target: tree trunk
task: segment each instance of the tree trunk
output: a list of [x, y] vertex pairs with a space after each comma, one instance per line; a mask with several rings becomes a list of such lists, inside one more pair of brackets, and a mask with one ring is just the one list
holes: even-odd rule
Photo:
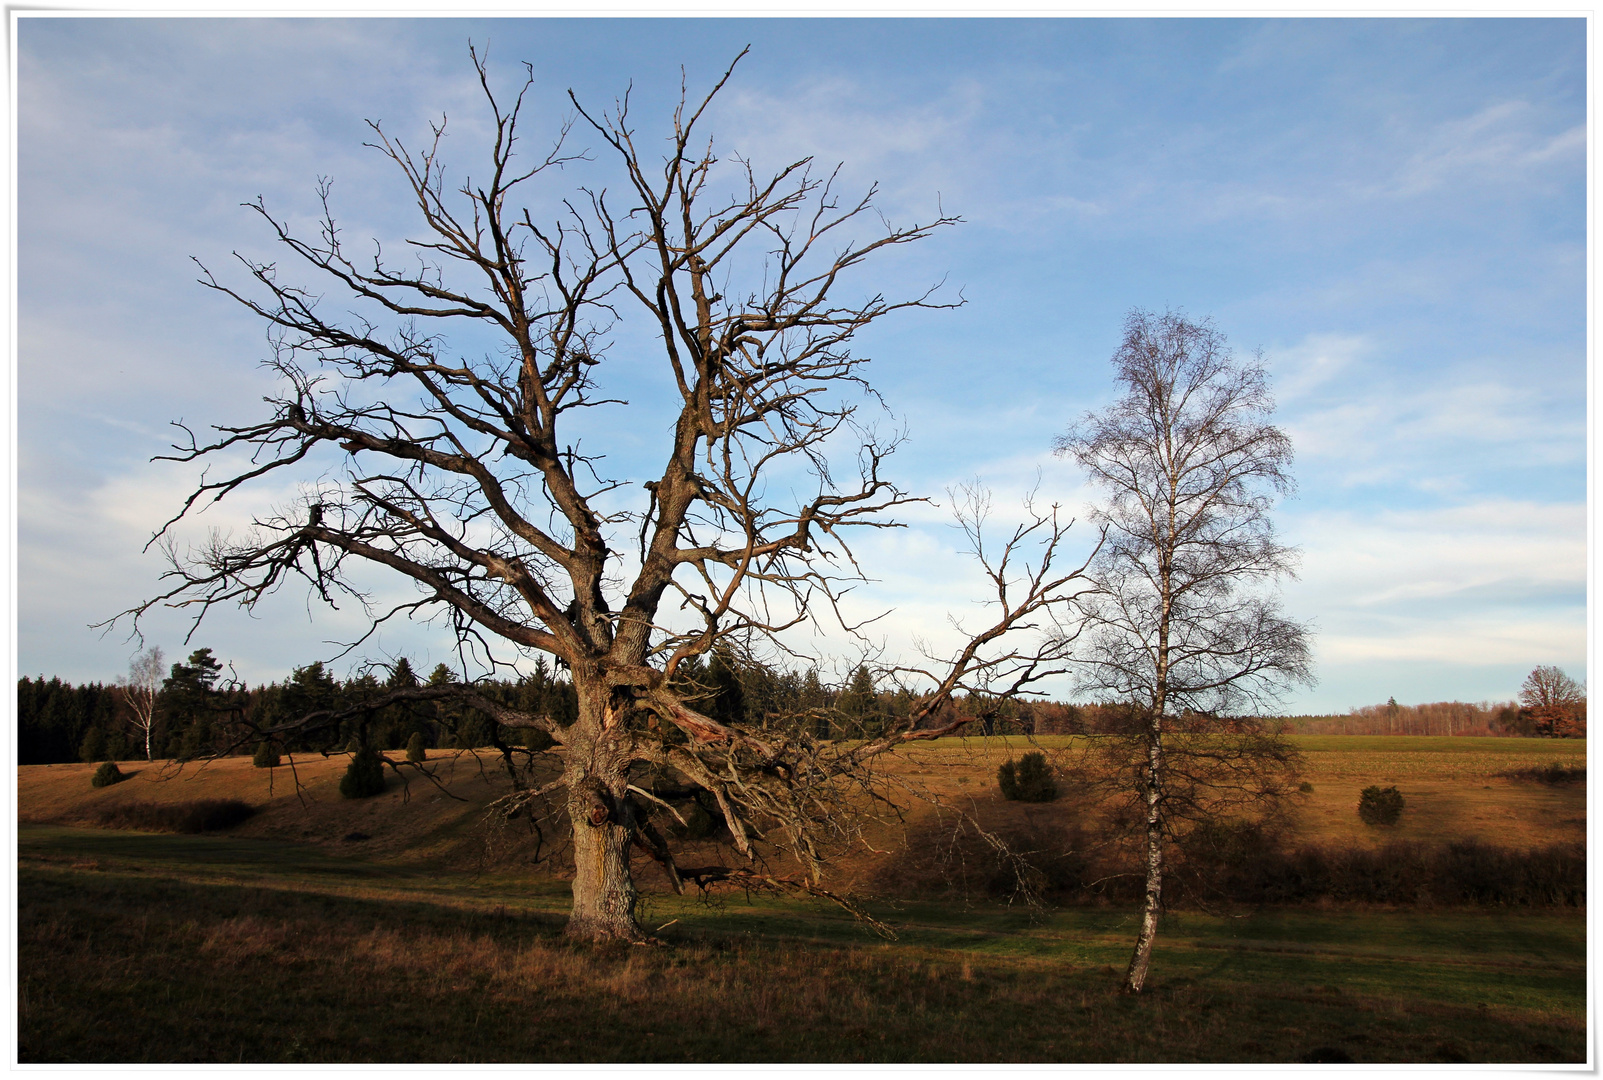
[[568, 810], [573, 830], [575, 873], [572, 886], [573, 905], [565, 932], [570, 937], [591, 941], [646, 941], [650, 936], [635, 922], [634, 911], [637, 896], [629, 864], [635, 826], [632, 806], [627, 798], [615, 795], [596, 777], [592, 776], [569, 788]]
[[649, 937], [635, 920], [636, 893], [629, 860], [636, 826], [632, 801], [627, 798], [629, 755], [620, 747], [622, 703], [616, 708], [601, 676], [579, 668], [573, 672], [580, 713], [571, 729], [572, 739], [567, 748], [567, 809], [572, 828], [575, 873], [572, 885], [573, 905], [565, 933], [570, 937], [590, 941], [645, 941]]
[[1125, 989], [1138, 994], [1142, 989], [1149, 965], [1161, 908], [1162, 870], [1162, 827], [1159, 783], [1162, 773], [1161, 716], [1155, 714], [1149, 721], [1147, 736], [1146, 832], [1147, 846], [1145, 902], [1141, 926], [1126, 976]]

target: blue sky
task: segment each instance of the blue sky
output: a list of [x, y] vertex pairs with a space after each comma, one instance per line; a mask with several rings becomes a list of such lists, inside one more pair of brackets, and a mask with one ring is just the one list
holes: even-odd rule
[[[329, 177], [346, 235], [400, 238], [412, 225], [395, 175], [363, 143], [369, 117], [414, 143], [442, 111], [450, 117], [447, 160], [471, 173], [483, 121], [466, 42], [487, 43], [497, 83], [510, 89], [531, 62], [529, 143], [541, 145], [567, 113], [565, 91], [605, 107], [628, 86], [641, 130], [662, 131], [684, 67], [692, 88], [706, 87], [746, 43], [753, 47], [711, 117], [720, 146], [773, 168], [810, 153], [858, 189], [879, 182], [881, 207], [898, 223], [957, 213], [965, 222], [878, 265], [870, 284], [895, 294], [945, 278], [967, 304], [883, 323], [859, 343], [877, 384], [909, 433], [895, 471], [906, 487], [933, 496], [977, 475], [993, 487], [1001, 516], [1039, 479], [1041, 496], [1077, 510], [1091, 495], [1050, 443], [1075, 417], [1112, 399], [1110, 360], [1125, 312], [1135, 306], [1211, 317], [1241, 352], [1262, 348], [1297, 455], [1298, 494], [1275, 514], [1281, 533], [1304, 549], [1301, 578], [1284, 589], [1288, 611], [1315, 624], [1319, 685], [1288, 702], [1293, 711], [1338, 711], [1372, 702], [1507, 699], [1537, 663], [1586, 671], [1586, 29], [1583, 20], [1334, 20], [311, 20], [22, 18], [18, 25], [17, 673], [106, 680], [125, 669], [133, 645], [86, 627], [156, 591], [161, 562], [139, 548], [182, 497], [193, 473], [147, 460], [165, 447], [170, 419], [202, 424], [250, 418], [264, 392], [265, 333], [245, 313], [196, 285], [192, 257], [224, 267], [232, 250], [268, 254], [260, 224], [237, 204], [256, 197], [305, 224], [319, 175]], [[871, 537], [858, 551], [875, 582], [855, 595], [863, 611], [895, 608], [878, 626], [892, 653], [946, 633], [947, 614], [970, 612], [978, 588], [939, 509], [915, 511], [908, 531]], [[187, 647], [181, 619], [157, 616], [146, 632], [175, 658], [204, 643], [255, 682], [331, 653], [355, 614], [326, 612], [287, 590], [254, 614], [216, 611]], [[421, 626], [389, 632], [372, 653], [451, 661], [443, 635]], [[625, 336], [611, 377], [626, 397], [654, 380], [648, 344]], [[624, 475], [645, 477], [652, 426], [633, 424], [612, 458]], [[197, 523], [226, 527], [294, 492], [265, 486]], [[600, 160], [573, 168], [571, 182], [616, 182]]]

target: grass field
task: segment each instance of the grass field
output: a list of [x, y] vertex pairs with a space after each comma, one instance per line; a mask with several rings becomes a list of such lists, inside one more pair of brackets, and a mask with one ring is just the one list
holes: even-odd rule
[[1505, 739], [1390, 736], [1304, 736], [1291, 739], [1305, 755], [1305, 777], [1314, 787], [1301, 818], [1301, 834], [1310, 840], [1331, 839], [1374, 843], [1381, 834], [1360, 824], [1354, 810], [1360, 791], [1367, 785], [1398, 786], [1409, 803], [1403, 819], [1392, 833], [1401, 840], [1438, 840], [1445, 836], [1472, 838], [1509, 847], [1585, 841], [1585, 786], [1557, 787], [1512, 780], [1498, 774], [1553, 763], [1583, 767], [1587, 761], [1585, 740]]
[[[1373, 845], [1399, 840], [1435, 841], [1448, 836], [1519, 848], [1585, 841], [1585, 785], [1552, 786], [1509, 779], [1500, 773], [1551, 763], [1585, 766], [1585, 740], [1418, 737], [1294, 736], [1290, 740], [1304, 755], [1304, 778], [1313, 788], [1296, 809], [1297, 834], [1301, 839]], [[22, 822], [91, 824], [100, 810], [126, 802], [240, 798], [262, 811], [238, 830], [240, 835], [308, 841], [367, 856], [427, 859], [471, 845], [484, 804], [508, 790], [493, 758], [439, 753], [430, 764], [454, 799], [416, 778], [406, 790], [394, 779], [386, 796], [352, 802], [339, 798], [336, 786], [348, 760], [344, 754], [306, 757], [290, 768], [254, 769], [245, 757], [181, 769], [125, 762], [129, 781], [99, 790], [88, 786], [94, 764], [29, 766], [18, 769], [19, 818]], [[1037, 746], [1056, 757], [1069, 758], [1079, 740], [1072, 737], [942, 740], [899, 756], [887, 769], [904, 780], [963, 804], [997, 804], [995, 770], [1008, 757]], [[1379, 831], [1364, 826], [1355, 815], [1359, 792], [1369, 784], [1398, 785], [1409, 805], [1398, 827]], [[357, 831], [371, 839], [352, 843], [342, 839]]]
[[912, 903], [875, 910], [900, 928], [897, 942], [877, 941], [839, 910], [804, 903], [650, 897], [646, 914], [670, 948], [573, 947], [559, 937], [567, 897], [561, 883], [512, 874], [448, 875], [329, 853], [305, 843], [23, 826], [20, 836], [19, 1049], [21, 1061], [957, 1061], [1172, 1062], [1300, 1060], [1570, 1062], [1585, 1060], [1585, 921], [1578, 913], [1271, 911], [1240, 920], [1189, 914], [1170, 919], [1158, 944], [1150, 993], [1134, 999], [1117, 992], [1134, 914], [1114, 911], [1061, 911], [1035, 923], [1017, 910]]
[[[506, 784], [468, 756], [434, 762], [457, 802], [426, 783], [352, 803], [335, 792], [344, 756], [301, 762], [298, 794], [286, 769], [256, 770], [241, 758], [179, 773], [134, 764], [129, 782], [92, 790], [92, 764], [19, 769], [19, 1050], [22, 1061], [1130, 1061], [1584, 1062], [1586, 921], [1580, 910], [1274, 908], [1230, 917], [1185, 911], [1165, 919], [1147, 994], [1133, 999], [1117, 992], [1134, 929], [1134, 910], [1089, 907], [1032, 914], [996, 904], [882, 899], [869, 910], [897, 928], [897, 941], [880, 941], [840, 909], [807, 902], [646, 895], [643, 919], [670, 947], [594, 949], [562, 941], [567, 882], [529, 867], [526, 850], [488, 842], [481, 811]], [[1584, 742], [1395, 737], [1297, 737], [1311, 791], [1297, 811], [1300, 838], [1354, 844], [1470, 837], [1514, 847], [1584, 840], [1585, 784], [1550, 786], [1498, 775], [1542, 764], [1585, 765]], [[936, 743], [894, 765], [903, 779], [991, 814], [1069, 814], [1068, 803], [1025, 808], [995, 798], [995, 766], [1028, 743], [1023, 739]], [[259, 811], [228, 834], [178, 836], [82, 828], [117, 804], [240, 797]], [[1396, 830], [1368, 830], [1355, 816], [1358, 791], [1369, 784], [1398, 785], [1409, 805]], [[1072, 740], [1041, 739], [1048, 753], [1072, 753]], [[848, 879], [873, 863], [867, 856], [844, 867]]]
[[[1303, 754], [1302, 778], [1313, 787], [1295, 813], [1298, 839], [1374, 845], [1395, 841], [1436, 841], [1448, 836], [1506, 846], [1525, 847], [1585, 841], [1585, 786], [1579, 785], [1553, 787], [1510, 779], [1501, 773], [1552, 763], [1585, 766], [1586, 740], [1467, 738], [1407, 736], [1291, 736], [1288, 741]], [[944, 742], [912, 754], [898, 768], [925, 781], [944, 796], [994, 794], [996, 768], [1010, 756], [1037, 747], [1053, 757], [1071, 758], [1079, 737], [1016, 737]], [[1398, 827], [1378, 831], [1362, 824], [1355, 811], [1361, 790], [1369, 785], [1398, 786], [1408, 803]]]

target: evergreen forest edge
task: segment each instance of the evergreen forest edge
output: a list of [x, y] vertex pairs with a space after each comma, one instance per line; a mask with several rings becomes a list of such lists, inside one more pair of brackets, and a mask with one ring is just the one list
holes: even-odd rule
[[[405, 659], [339, 681], [320, 661], [296, 668], [284, 680], [251, 687], [221, 677], [224, 665], [203, 647], [172, 667], [156, 698], [151, 757], [161, 760], [192, 760], [221, 753], [252, 754], [254, 744], [239, 744], [238, 731], [285, 723], [315, 711], [349, 709], [383, 688], [455, 682], [458, 676], [443, 662], [422, 679]], [[784, 670], [719, 649], [706, 664], [691, 665], [685, 679], [709, 716], [727, 724], [747, 724], [769, 716], [811, 716], [819, 738], [871, 738], [911, 712], [917, 696], [907, 688], [879, 688], [867, 667], [860, 666], [841, 684], [824, 683], [817, 669]], [[100, 682], [75, 684], [43, 676], [19, 678], [17, 690], [18, 765], [140, 759], [144, 755], [119, 686]], [[415, 733], [427, 748], [541, 746], [543, 732], [503, 728], [474, 708], [423, 702], [388, 706], [310, 736], [289, 736], [279, 750], [290, 754], [341, 751], [355, 741], [381, 751], [402, 751]], [[1336, 714], [1241, 719], [1285, 734], [1528, 737], [1545, 734], [1534, 711], [1512, 702], [1443, 702], [1406, 706], [1393, 701]], [[1126, 733], [1132, 721], [1127, 705], [1011, 699], [995, 703], [995, 714], [970, 735], [1057, 735]], [[532, 672], [517, 679], [482, 680], [475, 685], [492, 701], [566, 722], [575, 709], [572, 685], [540, 659]], [[1585, 701], [1566, 731], [1585, 737]]]

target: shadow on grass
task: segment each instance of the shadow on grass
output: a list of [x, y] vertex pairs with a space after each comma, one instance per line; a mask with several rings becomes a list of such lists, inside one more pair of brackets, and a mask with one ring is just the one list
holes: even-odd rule
[[[1296, 1061], [1337, 1051], [1355, 1061], [1573, 1061], [1584, 1060], [1584, 919], [1524, 917], [1518, 932], [1498, 937], [1497, 920], [1478, 914], [1457, 929], [1480, 927], [1469, 946], [1419, 936], [1425, 915], [1372, 912], [1317, 931], [1319, 915], [1273, 913], [1259, 920], [1178, 919], [1161, 941], [1150, 993], [1132, 999], [1117, 989], [1132, 926], [1127, 911], [1060, 912], [1035, 925], [1017, 911], [908, 903], [889, 913], [904, 929], [894, 944], [867, 937], [845, 913], [804, 903], [700, 903], [690, 898], [649, 896], [643, 914], [670, 926], [671, 948], [589, 947], [564, 941], [565, 885], [504, 876], [451, 877], [339, 857], [304, 845], [256, 840], [25, 829], [19, 875], [19, 1054], [22, 1061], [256, 1061], [289, 1062], [488, 1061], [1001, 1061], [1123, 1062]], [[1562, 972], [1513, 961], [1532, 941], [1551, 951], [1582, 950]], [[1279, 947], [1301, 934], [1321, 939], [1294, 952]]]

